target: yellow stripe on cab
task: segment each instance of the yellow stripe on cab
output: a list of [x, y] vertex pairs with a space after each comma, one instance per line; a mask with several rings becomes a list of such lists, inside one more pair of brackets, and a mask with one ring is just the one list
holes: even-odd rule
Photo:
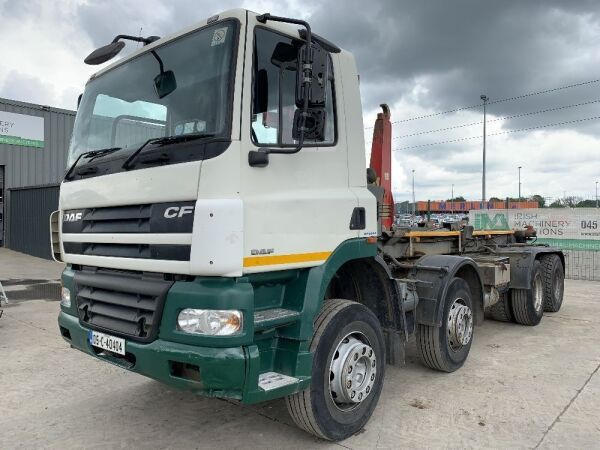
[[243, 267], [250, 267], [276, 265], [299, 263], [318, 261], [324, 261], [330, 256], [332, 252], [314, 252], [312, 253], [305, 253], [281, 255], [273, 255], [257, 256], [245, 257], [243, 261]]

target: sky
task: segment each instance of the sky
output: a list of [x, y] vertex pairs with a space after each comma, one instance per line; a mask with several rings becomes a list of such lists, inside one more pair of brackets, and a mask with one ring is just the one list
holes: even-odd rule
[[[95, 48], [110, 42], [116, 34], [167, 35], [226, 9], [238, 7], [308, 20], [315, 32], [354, 54], [360, 74], [366, 151], [369, 155], [373, 122], [382, 102], [390, 105], [393, 123], [393, 188], [396, 201], [410, 199], [414, 169], [416, 200], [450, 199], [451, 192], [469, 199], [481, 199], [483, 109], [479, 95], [487, 94], [487, 197], [518, 196], [518, 166], [521, 166], [522, 196], [537, 194], [557, 199], [566, 195], [594, 199], [596, 182], [600, 180], [600, 11], [597, 0], [502, 0], [439, 1], [383, 0], [274, 1], [138, 0], [45, 0], [0, 1], [2, 56], [0, 63], [0, 97], [74, 110], [86, 82], [97, 67], [86, 66], [82, 60]], [[136, 44], [128, 43], [122, 55], [135, 50]]]

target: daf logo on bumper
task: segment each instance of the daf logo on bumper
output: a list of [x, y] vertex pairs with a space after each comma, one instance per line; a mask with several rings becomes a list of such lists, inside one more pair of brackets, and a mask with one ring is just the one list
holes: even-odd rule
[[194, 210], [194, 206], [184, 206], [180, 207], [176, 206], [166, 208], [164, 213], [164, 217], [168, 219], [181, 218], [185, 215], [192, 214]]
[[64, 213], [63, 217], [63, 221], [66, 222], [73, 222], [78, 221], [82, 219], [82, 212], [77, 212], [79, 213]]

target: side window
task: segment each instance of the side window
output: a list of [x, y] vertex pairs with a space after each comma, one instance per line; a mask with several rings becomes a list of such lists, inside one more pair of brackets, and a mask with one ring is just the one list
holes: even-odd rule
[[[295, 96], [297, 61], [298, 50], [302, 42], [262, 28], [255, 29], [253, 64], [252, 127], [251, 133], [253, 142], [259, 145], [295, 146], [297, 142], [292, 138], [293, 119], [296, 108], [295, 101]], [[305, 140], [305, 144], [324, 145], [333, 144], [335, 140], [335, 117], [333, 79], [333, 71], [329, 60], [330, 68], [329, 72], [330, 78], [327, 82], [327, 94], [325, 109], [326, 118], [325, 131], [325, 140], [318, 142]]]

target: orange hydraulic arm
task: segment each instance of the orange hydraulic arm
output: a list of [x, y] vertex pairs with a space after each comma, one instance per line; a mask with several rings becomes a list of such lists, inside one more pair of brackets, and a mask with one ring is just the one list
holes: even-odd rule
[[382, 231], [391, 230], [394, 216], [394, 202], [392, 194], [391, 169], [391, 132], [390, 111], [388, 105], [381, 104], [383, 112], [378, 114], [375, 123], [373, 135], [370, 164], [370, 168], [374, 170], [377, 178], [375, 183], [383, 189], [384, 193], [382, 203], [380, 204], [378, 213], [381, 223]]

